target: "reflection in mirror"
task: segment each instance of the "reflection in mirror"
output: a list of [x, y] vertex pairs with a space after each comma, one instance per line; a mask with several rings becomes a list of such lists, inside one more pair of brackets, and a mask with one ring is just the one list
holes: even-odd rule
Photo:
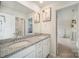
[[22, 18], [18, 17], [16, 17], [15, 22], [15, 28], [16, 36], [24, 36], [24, 30], [25, 26], [24, 28], [25, 22], [26, 21]]
[[[31, 27], [33, 26], [31, 24], [28, 25], [28, 20], [27, 20], [32, 14], [33, 13], [33, 10], [31, 10], [31, 9], [26, 7], [27, 7], [19, 3], [17, 1], [1, 1], [1, 4], [0, 4], [0, 15], [5, 16], [5, 20], [4, 21], [7, 21], [4, 24], [3, 21], [0, 20], [0, 31], [2, 31], [2, 34], [0, 33], [0, 38], [2, 41], [3, 39], [7, 39], [7, 38], [16, 38], [18, 36], [19, 37], [25, 36], [28, 35], [29, 33], [28, 33], [28, 30], [29, 30], [28, 28], [28, 26]], [[32, 32], [32, 28], [30, 28], [30, 31], [29, 32]], [[2, 19], [2, 17], [0, 17], [0, 19]], [[2, 25], [1, 25], [3, 23], [3, 27], [2, 27]], [[1, 28], [3, 28], [1, 29]], [[29, 25], [30, 25], [30, 26]]]
[[28, 21], [28, 33], [32, 33], [32, 18], [29, 18]]

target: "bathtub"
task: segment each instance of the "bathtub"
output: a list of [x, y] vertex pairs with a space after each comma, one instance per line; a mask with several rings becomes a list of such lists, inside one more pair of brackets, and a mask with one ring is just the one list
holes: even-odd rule
[[73, 48], [72, 40], [69, 38], [58, 38], [57, 41], [57, 43], [64, 45], [68, 47]]

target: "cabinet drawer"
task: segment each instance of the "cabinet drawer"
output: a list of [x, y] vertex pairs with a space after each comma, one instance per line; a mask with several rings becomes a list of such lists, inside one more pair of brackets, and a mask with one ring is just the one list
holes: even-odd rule
[[35, 58], [35, 51], [31, 51], [31, 52], [24, 56], [23, 58]]
[[17, 52], [14, 54], [8, 57], [11, 58], [22, 58], [23, 57], [32, 51], [34, 51], [35, 47], [36, 46], [33, 46], [29, 47], [21, 51]]

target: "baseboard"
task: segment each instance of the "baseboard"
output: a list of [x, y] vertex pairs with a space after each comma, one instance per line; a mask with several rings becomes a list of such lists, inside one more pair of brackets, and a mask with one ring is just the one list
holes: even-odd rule
[[56, 58], [56, 55], [54, 53], [50, 53], [50, 56], [53, 56], [53, 58]]

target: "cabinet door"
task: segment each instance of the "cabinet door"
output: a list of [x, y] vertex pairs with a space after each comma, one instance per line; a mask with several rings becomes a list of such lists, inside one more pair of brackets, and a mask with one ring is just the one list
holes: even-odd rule
[[42, 51], [40, 51], [36, 53], [36, 58], [42, 58]]
[[43, 56], [44, 58], [48, 56], [47, 55], [49, 54], [50, 45], [49, 47], [49, 39], [47, 39], [43, 41]]
[[36, 44], [36, 58], [42, 58], [42, 42], [40, 42]]
[[[21, 51], [17, 52], [14, 54], [8, 57], [8, 58], [23, 58], [24, 56], [29, 55], [29, 53], [33, 52], [32, 53], [34, 52], [35, 53], [35, 45], [32, 46], [25, 49]], [[33, 56], [35, 57], [34, 55], [36, 55], [35, 54], [32, 56], [33, 57]], [[34, 51], [32, 52], [32, 51]]]
[[25, 56], [22, 58], [35, 58], [35, 51], [33, 51], [29, 53]]

